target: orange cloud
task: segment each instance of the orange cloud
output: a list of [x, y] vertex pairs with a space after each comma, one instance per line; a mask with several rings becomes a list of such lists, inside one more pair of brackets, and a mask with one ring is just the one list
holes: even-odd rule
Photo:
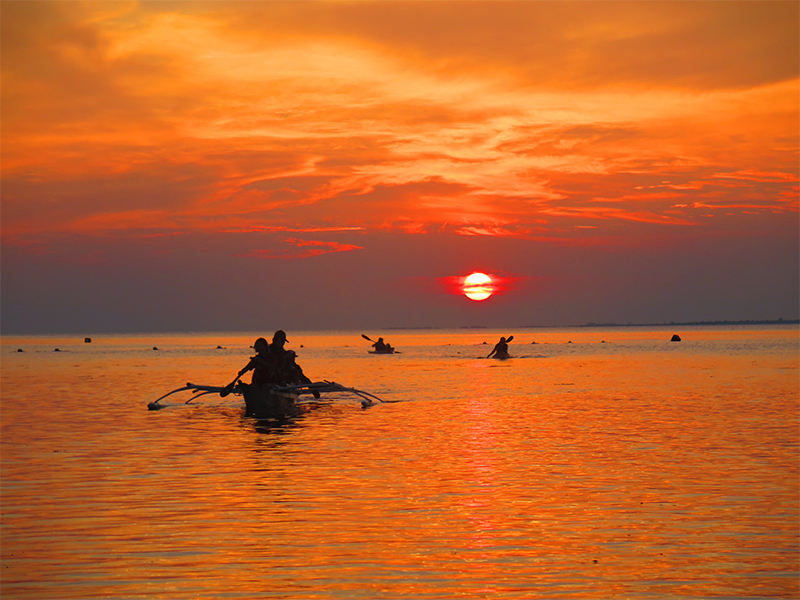
[[[59, 231], [105, 234], [128, 231], [145, 235], [189, 231], [322, 231], [328, 228], [393, 229], [404, 232], [449, 231], [462, 236], [531, 237], [549, 229], [552, 238], [586, 225], [585, 220], [679, 227], [705, 224], [695, 212], [675, 210], [702, 203], [710, 212], [759, 206], [772, 210], [797, 210], [798, 103], [797, 8], [793, 3], [582, 3], [578, 13], [570, 3], [428, 3], [423, 6], [401, 2], [349, 3], [137, 3], [65, 3], [5, 3], [2, 7], [3, 233], [7, 236], [34, 236]], [[728, 226], [741, 231], [752, 216], [742, 211]]]
[[292, 248], [270, 249], [262, 249], [254, 250], [250, 252], [236, 255], [242, 257], [249, 257], [263, 259], [288, 259], [307, 258], [321, 255], [333, 252], [343, 252], [364, 249], [355, 245], [332, 242], [312, 241], [293, 238], [289, 238], [284, 241], [291, 246], [305, 249], [298, 252]]
[[800, 179], [796, 173], [774, 172], [767, 172], [752, 170], [745, 170], [732, 173], [718, 173], [713, 176], [722, 179], [728, 179], [759, 182], [792, 182], [797, 183]]

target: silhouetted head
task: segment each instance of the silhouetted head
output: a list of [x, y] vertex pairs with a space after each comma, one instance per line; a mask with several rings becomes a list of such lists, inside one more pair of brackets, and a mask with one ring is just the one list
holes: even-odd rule
[[257, 353], [262, 353], [268, 351], [268, 343], [265, 338], [259, 338], [255, 341], [253, 346]]
[[280, 330], [276, 331], [273, 337], [273, 343], [276, 343], [281, 344], [289, 341], [287, 340], [286, 334], [283, 330]]

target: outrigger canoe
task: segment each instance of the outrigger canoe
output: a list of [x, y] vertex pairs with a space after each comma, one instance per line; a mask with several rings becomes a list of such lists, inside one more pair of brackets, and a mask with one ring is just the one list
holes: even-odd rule
[[294, 414], [300, 405], [308, 402], [300, 399], [304, 395], [314, 396], [314, 402], [318, 401], [320, 394], [342, 392], [358, 397], [363, 407], [372, 406], [374, 399], [381, 403], [385, 401], [369, 393], [328, 381], [316, 382], [317, 383], [267, 386], [255, 386], [239, 382], [231, 391], [224, 387], [199, 385], [188, 383], [183, 387], [170, 392], [148, 404], [148, 410], [158, 410], [167, 406], [158, 402], [171, 395], [183, 391], [191, 391], [193, 395], [184, 405], [201, 396], [209, 394], [227, 395], [227, 392], [243, 396], [245, 403], [245, 415], [266, 418], [280, 418]]
[[[358, 397], [363, 407], [367, 407], [373, 404], [373, 400], [384, 402], [380, 398], [363, 391], [343, 386], [334, 382], [323, 381], [315, 383], [275, 386], [256, 386], [240, 382], [239, 386], [245, 401], [247, 416], [255, 416], [271, 418], [278, 418], [293, 414], [301, 403], [318, 401], [322, 393], [339, 392], [345, 392]], [[314, 399], [305, 401], [300, 399], [303, 394], [312, 395]]]

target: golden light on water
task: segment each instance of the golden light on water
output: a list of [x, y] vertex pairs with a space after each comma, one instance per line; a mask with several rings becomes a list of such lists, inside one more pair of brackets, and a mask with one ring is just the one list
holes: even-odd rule
[[[496, 597], [523, 600], [557, 588], [565, 598], [677, 598], [690, 586], [695, 596], [798, 598], [796, 547], [797, 483], [797, 329], [680, 329], [684, 342], [669, 342], [670, 328], [516, 329], [513, 361], [485, 360], [487, 346], [508, 330], [393, 330], [391, 342], [403, 351], [388, 361], [366, 355], [358, 332], [315, 333], [289, 330], [289, 340], [309, 378], [332, 377], [392, 401], [366, 409], [344, 397], [283, 423], [245, 418], [240, 397], [170, 398], [166, 410], [147, 411], [147, 402], [184, 382], [227, 383], [251, 355], [252, 334], [177, 335], [73, 338], [3, 336], [2, 409], [3, 468], [2, 597], [26, 599], [53, 597], [75, 600], [96, 596], [99, 584], [109, 597], [159, 597], [168, 581], [173, 597], [197, 597], [197, 573], [203, 573], [202, 588], [215, 596], [256, 597], [266, 588], [288, 600], [375, 597], [390, 599]], [[115, 385], [98, 385], [98, 372]]]

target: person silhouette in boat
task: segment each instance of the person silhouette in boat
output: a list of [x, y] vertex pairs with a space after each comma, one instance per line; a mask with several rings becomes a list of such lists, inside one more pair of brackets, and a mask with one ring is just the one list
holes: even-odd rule
[[251, 385], [262, 386], [266, 384], [277, 383], [279, 378], [278, 367], [278, 362], [274, 354], [270, 353], [270, 348], [268, 343], [265, 338], [258, 338], [253, 346], [257, 354], [252, 357], [246, 366], [238, 374], [237, 379], [249, 371], [253, 371]]
[[376, 353], [392, 353], [395, 349], [389, 344], [384, 342], [383, 338], [379, 337], [378, 341], [373, 344]]
[[295, 383], [292, 371], [294, 371], [293, 365], [297, 365], [294, 361], [294, 352], [289, 350], [285, 349], [285, 345], [288, 341], [286, 334], [283, 330], [279, 330], [274, 333], [271, 344], [269, 346], [269, 352], [274, 358], [278, 366], [279, 383]]
[[[312, 382], [303, 372], [302, 368], [296, 363], [296, 353], [292, 350], [286, 350], [284, 347], [288, 340], [286, 334], [283, 330], [277, 330], [273, 336], [272, 342], [269, 346], [269, 352], [276, 360], [279, 384], [308, 384]], [[315, 398], [319, 398], [318, 392], [312, 392]]]
[[508, 343], [514, 336], [510, 336], [508, 339], [501, 337], [499, 341], [495, 346], [491, 353], [486, 357], [489, 358], [493, 357], [500, 359], [505, 358], [509, 358], [510, 356], [508, 352]]

